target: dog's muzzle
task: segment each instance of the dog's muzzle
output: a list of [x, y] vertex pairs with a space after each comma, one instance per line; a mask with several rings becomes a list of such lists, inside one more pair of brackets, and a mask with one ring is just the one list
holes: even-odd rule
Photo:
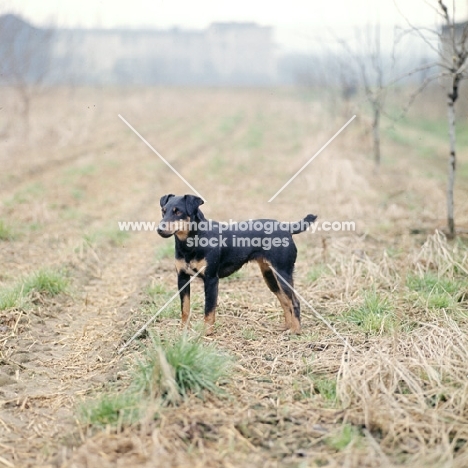
[[170, 237], [175, 234], [175, 231], [168, 230], [166, 229], [167, 225], [167, 223], [161, 222], [157, 229], [157, 232], [161, 237], [166, 238]]

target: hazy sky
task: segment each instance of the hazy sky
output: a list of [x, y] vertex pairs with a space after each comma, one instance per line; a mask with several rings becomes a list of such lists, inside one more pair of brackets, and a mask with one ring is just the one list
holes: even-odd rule
[[[395, 3], [412, 23], [420, 25], [434, 24], [437, 20], [437, 15], [431, 5], [437, 5], [436, 0], [274, 0], [125, 0], [0, 0], [0, 12], [12, 11], [20, 14], [37, 25], [49, 23], [71, 27], [141, 27], [168, 28], [176, 25], [187, 28], [203, 28], [215, 21], [254, 21], [261, 24], [274, 26], [276, 30], [276, 41], [288, 49], [295, 48], [306, 49], [323, 28], [331, 29], [338, 35], [352, 26], [365, 24], [379, 20], [383, 25], [406, 24]], [[466, 19], [468, 0], [456, 0], [457, 17], [461, 20]], [[452, 0], [446, 0], [448, 4], [452, 4]]]

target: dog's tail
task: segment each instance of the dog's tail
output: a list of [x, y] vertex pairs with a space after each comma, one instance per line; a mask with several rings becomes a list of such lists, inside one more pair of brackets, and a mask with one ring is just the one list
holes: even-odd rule
[[317, 216], [312, 214], [308, 214], [305, 218], [299, 221], [294, 223], [290, 223], [290, 230], [291, 234], [298, 234], [305, 231], [309, 228], [312, 223], [314, 223], [317, 218]]

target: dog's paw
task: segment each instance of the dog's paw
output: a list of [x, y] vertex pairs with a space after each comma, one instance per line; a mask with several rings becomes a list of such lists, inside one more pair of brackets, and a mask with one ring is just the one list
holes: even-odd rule
[[209, 326], [205, 326], [205, 336], [210, 336], [214, 334], [214, 326], [212, 325], [207, 325]]

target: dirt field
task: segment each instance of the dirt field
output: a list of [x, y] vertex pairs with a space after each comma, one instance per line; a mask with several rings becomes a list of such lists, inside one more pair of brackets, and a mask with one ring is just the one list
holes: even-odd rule
[[[65, 89], [51, 91], [34, 100], [28, 141], [9, 120], [9, 95], [5, 92], [0, 120], [0, 365], [0, 467], [148, 467], [152, 466], [205, 467], [353, 466], [464, 467], [468, 465], [468, 336], [468, 249], [465, 234], [468, 229], [468, 143], [462, 139], [456, 194], [456, 221], [463, 234], [455, 242], [444, 239], [446, 140], [431, 128], [409, 123], [384, 131], [383, 166], [374, 172], [365, 115], [359, 117], [270, 204], [267, 200], [351, 117], [327, 110], [322, 101], [287, 90], [193, 90], [187, 89], [125, 90]], [[221, 394], [190, 395], [171, 406], [156, 397], [137, 421], [101, 425], [83, 417], [83, 411], [104, 395], [119, 395], [130, 385], [132, 373], [151, 341], [149, 335], [135, 341], [120, 355], [117, 350], [177, 289], [171, 249], [173, 241], [160, 238], [155, 232], [118, 232], [118, 221], [160, 221], [159, 197], [190, 191], [118, 117], [120, 113], [208, 200], [202, 209], [208, 218], [223, 220], [263, 217], [295, 222], [312, 212], [322, 221], [355, 221], [355, 233], [304, 233], [294, 237], [299, 249], [294, 285], [313, 308], [302, 302], [302, 336], [281, 332], [282, 312], [276, 299], [267, 289], [255, 264], [246, 266], [240, 273], [221, 282], [216, 332], [203, 340], [232, 357], [233, 367]], [[149, 327], [151, 335], [179, 335], [178, 300]], [[48, 288], [28, 287], [36, 273], [55, 272], [66, 285], [55, 293]], [[194, 334], [202, 323], [203, 295], [201, 282], [192, 285]]]

